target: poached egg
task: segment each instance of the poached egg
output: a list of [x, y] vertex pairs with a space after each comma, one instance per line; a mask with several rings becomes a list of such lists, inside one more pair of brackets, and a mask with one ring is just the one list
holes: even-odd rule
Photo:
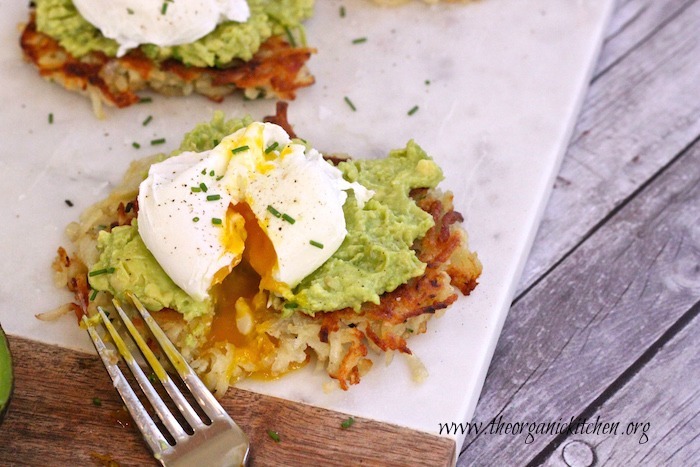
[[212, 286], [222, 282], [243, 259], [261, 277], [260, 288], [283, 298], [304, 278], [323, 264], [339, 248], [347, 233], [343, 207], [347, 199], [347, 191], [351, 189], [360, 207], [373, 196], [373, 192], [359, 184], [346, 181], [339, 170], [324, 160], [319, 152], [292, 141], [282, 127], [269, 123], [255, 122], [226, 137], [213, 149], [199, 153], [186, 152], [151, 166], [148, 176], [140, 185], [139, 196], [138, 230], [146, 246], [164, 270], [180, 288], [197, 300], [208, 299]]
[[250, 16], [250, 10], [246, 0], [187, 0], [183, 1], [165, 0], [73, 0], [74, 5], [85, 19], [100, 30], [105, 37], [115, 40], [119, 45], [118, 56], [123, 56], [128, 50], [143, 44], [153, 44], [159, 46], [172, 46], [194, 42], [214, 30], [219, 23], [225, 21], [246, 22]]

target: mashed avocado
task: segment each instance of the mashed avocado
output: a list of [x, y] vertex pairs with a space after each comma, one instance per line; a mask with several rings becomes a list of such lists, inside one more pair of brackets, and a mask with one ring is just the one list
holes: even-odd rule
[[129, 301], [125, 295], [128, 290], [139, 298], [146, 308], [153, 310], [159, 310], [166, 307], [179, 310], [188, 320], [212, 311], [211, 301], [197, 302], [173, 283], [148, 250], [138, 234], [136, 222], [132, 224], [113, 228], [111, 232], [101, 231], [98, 237], [98, 248], [100, 252], [100, 260], [92, 267], [88, 277], [91, 287], [95, 290], [108, 291], [118, 299], [125, 302]]
[[[347, 225], [348, 234], [341, 246], [330, 259], [297, 286], [284, 309], [287, 313], [297, 309], [311, 314], [350, 307], [357, 310], [364, 301], [378, 303], [380, 296], [424, 272], [426, 265], [419, 261], [411, 247], [415, 240], [423, 236], [433, 225], [432, 217], [418, 207], [408, 194], [412, 189], [421, 187], [434, 188], [442, 178], [441, 170], [414, 141], [410, 141], [404, 149], [392, 151], [386, 159], [341, 162], [338, 167], [348, 181], [360, 183], [376, 193], [361, 210], [351, 192], [343, 208]], [[101, 253], [99, 262], [91, 267], [90, 285], [96, 290], [105, 290], [120, 298], [128, 290], [136, 294], [146, 307], [152, 310], [168, 307], [178, 310], [188, 319], [214, 310], [212, 302], [197, 302], [175, 285], [148, 251], [139, 236], [136, 225], [113, 228], [111, 232], [101, 232], [98, 239], [98, 247]], [[174, 152], [171, 157], [185, 151], [203, 151], [213, 148], [224, 137], [249, 124], [251, 119], [225, 121], [222, 113], [217, 113], [211, 123], [199, 125], [185, 136], [179, 150]], [[95, 271], [110, 271], [114, 272], [94, 275]]]
[[[250, 60], [263, 42], [273, 35], [281, 35], [301, 27], [301, 22], [312, 15], [314, 0], [248, 0], [251, 13], [250, 17], [246, 23], [227, 22], [218, 25], [216, 29], [202, 38], [192, 43], [169, 47], [159, 47], [147, 44], [140, 47], [147, 56], [158, 61], [173, 58], [191, 66], [209, 67], [228, 65], [233, 59]], [[54, 38], [73, 56], [79, 58], [93, 51], [100, 51], [109, 56], [115, 56], [118, 49], [117, 42], [103, 36], [100, 31], [84, 19], [76, 9], [71, 0], [36, 0], [36, 21], [38, 30]]]

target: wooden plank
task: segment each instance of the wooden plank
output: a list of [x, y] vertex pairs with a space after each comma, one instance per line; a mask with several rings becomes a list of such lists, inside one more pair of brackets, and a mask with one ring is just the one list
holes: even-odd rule
[[[697, 92], [700, 62], [688, 58], [700, 56], [700, 1], [693, 1], [677, 16], [670, 16], [663, 8], [647, 8], [647, 12], [658, 14], [654, 18], [659, 25], [654, 34], [626, 54], [624, 59], [608, 70], [592, 84], [581, 116], [565, 158], [519, 286], [519, 293], [525, 290], [576, 246], [617, 206], [633, 193], [635, 189], [669, 161], [700, 133], [700, 96]], [[637, 30], [629, 26], [624, 30], [643, 34], [651, 28], [652, 18], [640, 16], [648, 26]], [[676, 2], [653, 2], [657, 4], [671, 3], [681, 8]]]
[[[678, 159], [511, 309], [495, 354], [474, 419], [486, 423], [498, 415], [508, 422], [547, 422], [579, 415], [637, 360], [649, 346], [700, 299], [700, 143]], [[551, 438], [541, 437], [526, 445], [523, 436], [500, 436], [468, 434], [459, 465], [506, 465], [516, 460], [520, 463], [531, 459], [547, 446]]]
[[660, 349], [656, 355], [612, 398], [587, 417], [591, 422], [600, 417], [600, 422], [619, 423], [619, 429], [612, 433], [602, 434], [602, 429], [597, 433], [571, 435], [562, 441], [558, 449], [546, 460], [546, 464], [554, 466], [591, 465], [585, 461], [591, 458], [601, 465], [696, 465], [700, 456], [700, 434], [698, 422], [700, 411], [700, 387], [697, 383], [700, 376], [700, 319], [695, 318], [680, 330], [676, 336]]
[[[156, 465], [135, 427], [128, 425], [129, 419], [99, 359], [94, 356], [9, 336], [15, 367], [15, 391], [9, 410], [0, 430], [0, 465], [99, 465], [105, 460], [114, 460], [121, 466], [136, 465]], [[240, 390], [230, 390], [221, 403], [251, 437], [253, 465], [450, 465], [454, 462], [455, 442], [450, 439], [360, 418], [348, 430], [340, 427], [347, 415]], [[268, 434], [268, 429], [278, 432], [281, 439], [277, 444]], [[99, 406], [92, 401], [99, 397]]]

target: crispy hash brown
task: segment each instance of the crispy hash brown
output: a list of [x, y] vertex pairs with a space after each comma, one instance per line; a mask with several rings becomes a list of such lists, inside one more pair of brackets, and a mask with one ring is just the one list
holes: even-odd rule
[[[297, 312], [284, 319], [276, 310], [268, 308], [267, 296], [260, 294], [252, 301], [256, 310], [253, 337], [246, 342], [235, 340], [235, 311], [222, 310], [186, 322], [180, 313], [167, 309], [151, 313], [205, 382], [216, 394], [222, 395], [231, 384], [249, 375], [275, 377], [306, 364], [313, 358], [344, 391], [357, 382], [373, 366], [369, 354], [392, 356], [397, 351], [407, 357], [415, 380], [423, 380], [428, 373], [418, 359], [413, 356], [407, 341], [409, 337], [426, 332], [428, 321], [434, 316], [438, 316], [462, 294], [467, 295], [476, 287], [482, 268], [476, 254], [468, 250], [467, 233], [461, 228], [462, 216], [453, 209], [451, 194], [432, 189], [415, 189], [410, 193], [418, 206], [433, 217], [434, 226], [412, 246], [421, 261], [427, 265], [424, 274], [382, 295], [378, 304], [366, 303], [358, 313], [351, 308], [310, 315]], [[122, 183], [108, 198], [96, 204], [83, 213], [79, 223], [70, 224], [67, 233], [74, 246], [70, 255], [61, 247], [53, 264], [57, 285], [67, 287], [74, 295], [75, 301], [61, 310], [65, 313], [72, 311], [80, 321], [83, 315], [93, 316], [97, 306], [109, 307], [110, 298], [107, 293], [91, 293], [87, 279], [88, 265], [95, 264], [99, 255], [96, 244], [99, 231], [133, 223], [139, 213], [136, 199], [139, 184], [150, 165], [158, 159], [154, 157], [133, 162]], [[288, 126], [284, 105], [278, 107], [277, 121]], [[328, 157], [335, 164], [344, 157]]]
[[139, 102], [138, 91], [150, 89], [165, 95], [179, 96], [197, 93], [219, 103], [227, 95], [241, 89], [247, 98], [273, 97], [283, 99], [294, 99], [296, 90], [314, 84], [314, 79], [305, 65], [315, 49], [304, 47], [295, 47], [279, 36], [273, 36], [261, 45], [260, 49], [249, 62], [237, 60], [223, 68], [187, 66], [173, 59], [155, 62], [136, 49], [119, 58], [112, 58], [100, 52], [92, 52], [78, 59], [69, 54], [55, 39], [37, 30], [33, 13], [21, 35], [20, 44], [26, 59], [37, 67], [41, 76], [50, 81], [55, 81], [69, 90], [86, 95], [91, 99], [96, 115], [102, 115], [102, 104], [123, 108]]

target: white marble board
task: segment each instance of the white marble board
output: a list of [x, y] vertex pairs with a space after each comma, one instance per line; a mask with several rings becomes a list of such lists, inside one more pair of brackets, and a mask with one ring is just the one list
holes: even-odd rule
[[[416, 1], [398, 9], [379, 8], [365, 0], [318, 0], [316, 17], [308, 22], [307, 38], [319, 50], [309, 63], [318, 83], [300, 92], [288, 111], [296, 132], [322, 150], [346, 152], [356, 157], [378, 157], [414, 138], [441, 164], [447, 176], [443, 186], [454, 191], [456, 208], [464, 214], [472, 245], [485, 265], [479, 286], [469, 298], [459, 300], [441, 319], [431, 322], [428, 333], [410, 340], [410, 346], [431, 374], [423, 385], [412, 382], [407, 365], [400, 357], [387, 367], [381, 362], [350, 391], [323, 392], [324, 375], [306, 369], [269, 383], [247, 382], [240, 386], [269, 394], [437, 434], [440, 423], [466, 421], [471, 417], [513, 293], [575, 120], [614, 0], [482, 0], [474, 3], [428, 6]], [[53, 287], [50, 265], [58, 245], [66, 245], [63, 229], [86, 207], [109, 192], [132, 160], [156, 152], [147, 144], [151, 139], [165, 137], [164, 152], [175, 148], [184, 132], [221, 109], [231, 116], [251, 115], [256, 119], [275, 112], [273, 101], [246, 102], [236, 97], [217, 105], [199, 97], [172, 99], [154, 96], [154, 103], [107, 111], [104, 121], [94, 118], [89, 101], [42, 80], [31, 66], [23, 62], [18, 45], [18, 23], [27, 20], [26, 2], [0, 1], [0, 141], [1, 238], [3, 255], [0, 271], [0, 322], [8, 333], [66, 347], [92, 351], [88, 337], [70, 316], [48, 324], [33, 316], [70, 300], [70, 295]], [[343, 97], [350, 97], [358, 110], [352, 112]], [[141, 122], [150, 114], [154, 120], [145, 128]], [[366, 43], [352, 44], [357, 37], [367, 37]], [[133, 140], [143, 144], [139, 151], [132, 147]], [[346, 17], [339, 17], [340, 5], [345, 7]], [[411, 116], [407, 112], [417, 104], [419, 110]]]

